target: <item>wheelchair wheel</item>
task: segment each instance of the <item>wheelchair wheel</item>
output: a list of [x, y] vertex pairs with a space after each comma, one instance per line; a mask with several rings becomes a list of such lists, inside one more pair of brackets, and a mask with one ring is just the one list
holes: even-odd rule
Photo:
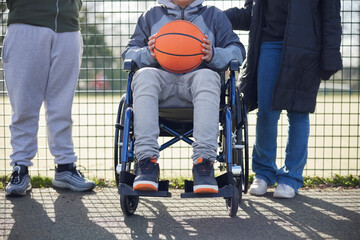
[[242, 98], [242, 94], [238, 94], [239, 98], [237, 101], [237, 107], [241, 108], [237, 112], [237, 119], [236, 123], [232, 122], [232, 132], [236, 132], [236, 144], [244, 147], [233, 149], [233, 163], [236, 165], [241, 167], [241, 172], [236, 178], [236, 183], [238, 187], [239, 193], [239, 198], [241, 202], [241, 195], [243, 191], [246, 195], [248, 189], [249, 167], [249, 163], [248, 140], [248, 135], [247, 114], [245, 104]]
[[139, 200], [139, 196], [138, 196], [120, 195], [120, 203], [122, 211], [126, 216], [130, 216], [134, 214], [137, 208]]
[[114, 158], [115, 178], [117, 186], [119, 185], [119, 175], [117, 167], [118, 165], [121, 161], [122, 148], [121, 144], [118, 144], [122, 141], [123, 137], [124, 128], [123, 130], [124, 119], [124, 115], [125, 103], [126, 96], [124, 95], [123, 95], [120, 101], [116, 120], [115, 133], [114, 152]]
[[238, 189], [237, 187], [232, 185], [233, 192], [233, 196], [228, 198], [225, 198], [226, 204], [226, 205], [228, 212], [229, 216], [232, 217], [236, 216], [238, 210], [239, 198], [239, 194]]
[[[242, 170], [240, 172], [234, 173], [234, 178], [235, 186], [237, 187], [239, 196], [239, 203], [242, 199], [242, 192], [246, 193], [246, 189], [245, 185], [247, 181], [246, 180], [245, 178], [246, 166], [244, 166], [244, 161], [245, 157], [244, 154], [246, 150], [246, 145], [243, 140], [242, 138], [243, 132], [242, 134], [242, 129], [238, 129], [236, 134], [236, 144], [240, 144], [244, 145], [244, 149], [235, 149], [235, 147], [232, 151], [233, 161], [234, 166]], [[235, 126], [233, 126], [234, 132], [235, 130]]]
[[[242, 195], [244, 188], [243, 184], [244, 182], [244, 174], [243, 153], [243, 149], [233, 149], [232, 152], [233, 162], [234, 166], [233, 167], [235, 166], [241, 169], [240, 173], [234, 174], [233, 179], [234, 177], [235, 186], [238, 190], [239, 199], [239, 203], [242, 199]], [[240, 130], [238, 130], [236, 136], [236, 141], [238, 145], [239, 141], [240, 141], [241, 144], [241, 136], [238, 136], [242, 134]], [[235, 126], [233, 126], [233, 129], [235, 129]]]
[[235, 184], [236, 189], [237, 187], [238, 193], [238, 198], [239, 204], [242, 200], [242, 193], [244, 189], [243, 180], [243, 174], [239, 177], [234, 178]]
[[242, 106], [243, 118], [243, 122], [242, 133], [243, 133], [242, 137], [245, 148], [244, 147], [244, 152], [243, 156], [244, 156], [243, 160], [244, 166], [243, 164], [244, 169], [243, 174], [243, 192], [246, 194], [248, 190], [249, 184], [249, 152], [248, 133], [248, 128], [247, 115], [247, 111], [245, 103], [243, 99], [242, 100]]
[[[122, 169], [118, 169], [119, 164], [121, 163], [123, 147], [124, 147], [123, 142], [124, 132], [125, 112], [126, 108], [127, 110], [126, 99], [126, 95], [124, 94], [121, 98], [118, 109], [117, 117], [116, 119], [115, 132], [114, 153], [114, 161], [115, 175], [115, 179], [118, 187], [120, 181], [119, 180], [120, 176], [118, 172]], [[126, 171], [130, 171], [131, 167], [131, 162], [127, 162], [126, 165]]]

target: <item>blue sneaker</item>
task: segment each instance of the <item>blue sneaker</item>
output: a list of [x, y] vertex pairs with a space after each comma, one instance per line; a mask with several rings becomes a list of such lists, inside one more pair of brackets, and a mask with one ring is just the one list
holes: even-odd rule
[[22, 165], [17, 165], [13, 168], [13, 172], [10, 180], [6, 187], [5, 191], [5, 195], [8, 196], [25, 196], [27, 191], [31, 190], [32, 185], [31, 187], [30, 177], [28, 173], [28, 169], [26, 166]]
[[95, 183], [93, 181], [86, 179], [82, 173], [78, 170], [76, 169], [76, 165], [72, 163], [73, 164], [60, 165], [56, 168], [55, 172], [55, 176], [52, 182], [52, 186], [59, 188], [65, 188], [69, 189], [73, 191], [87, 191], [91, 190], [95, 187]]
[[214, 173], [213, 162], [207, 159], [199, 158], [195, 164], [193, 166], [193, 170], [192, 168], [194, 182], [193, 191], [195, 193], [218, 193], [218, 187], [217, 182], [214, 176]]
[[133, 190], [144, 191], [157, 191], [158, 189], [159, 173], [160, 172], [158, 163], [157, 162], [156, 158], [152, 157], [150, 158], [146, 158], [138, 162], [138, 164], [135, 171], [136, 176], [133, 183]]

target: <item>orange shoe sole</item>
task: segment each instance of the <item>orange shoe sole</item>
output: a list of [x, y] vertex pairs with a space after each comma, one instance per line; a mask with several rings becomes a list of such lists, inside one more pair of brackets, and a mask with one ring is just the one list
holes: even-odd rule
[[193, 192], [196, 193], [202, 193], [200, 194], [209, 193], [218, 193], [218, 190], [217, 190], [210, 188], [200, 188], [198, 189], [197, 189]]
[[134, 189], [132, 190], [139, 191], [158, 191], [158, 189], [154, 186], [150, 184], [138, 184], [132, 188]]

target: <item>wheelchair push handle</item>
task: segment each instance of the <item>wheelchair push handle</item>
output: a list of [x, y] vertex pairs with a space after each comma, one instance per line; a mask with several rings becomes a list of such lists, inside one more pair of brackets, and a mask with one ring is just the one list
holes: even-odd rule
[[[127, 71], [134, 71], [134, 72], [138, 70], [138, 67], [136, 63], [131, 59], [125, 59], [124, 62], [124, 70]], [[234, 59], [230, 61], [229, 66], [228, 66], [230, 71], [239, 71], [240, 63], [236, 60]]]
[[131, 59], [125, 59], [124, 62], [124, 70], [127, 71], [132, 71], [134, 72], [138, 70], [138, 67], [136, 63]]
[[238, 60], [233, 59], [233, 60], [230, 61], [229, 66], [230, 71], [239, 71], [240, 64]]

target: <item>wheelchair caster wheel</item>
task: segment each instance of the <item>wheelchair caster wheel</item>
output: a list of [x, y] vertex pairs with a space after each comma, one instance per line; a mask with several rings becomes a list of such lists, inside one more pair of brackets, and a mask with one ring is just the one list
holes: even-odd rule
[[134, 214], [138, 205], [139, 199], [139, 197], [138, 196], [120, 195], [120, 202], [121, 208], [123, 212], [126, 216], [130, 216]]
[[242, 194], [243, 190], [244, 186], [243, 188], [242, 174], [241, 176], [234, 179], [235, 185], [236, 189], [237, 187], [238, 193], [238, 202], [240, 203], [242, 200]]
[[238, 188], [236, 186], [232, 186], [233, 190], [233, 196], [225, 199], [226, 203], [226, 205], [228, 212], [229, 216], [232, 217], [236, 216], [238, 210], [239, 198]]

